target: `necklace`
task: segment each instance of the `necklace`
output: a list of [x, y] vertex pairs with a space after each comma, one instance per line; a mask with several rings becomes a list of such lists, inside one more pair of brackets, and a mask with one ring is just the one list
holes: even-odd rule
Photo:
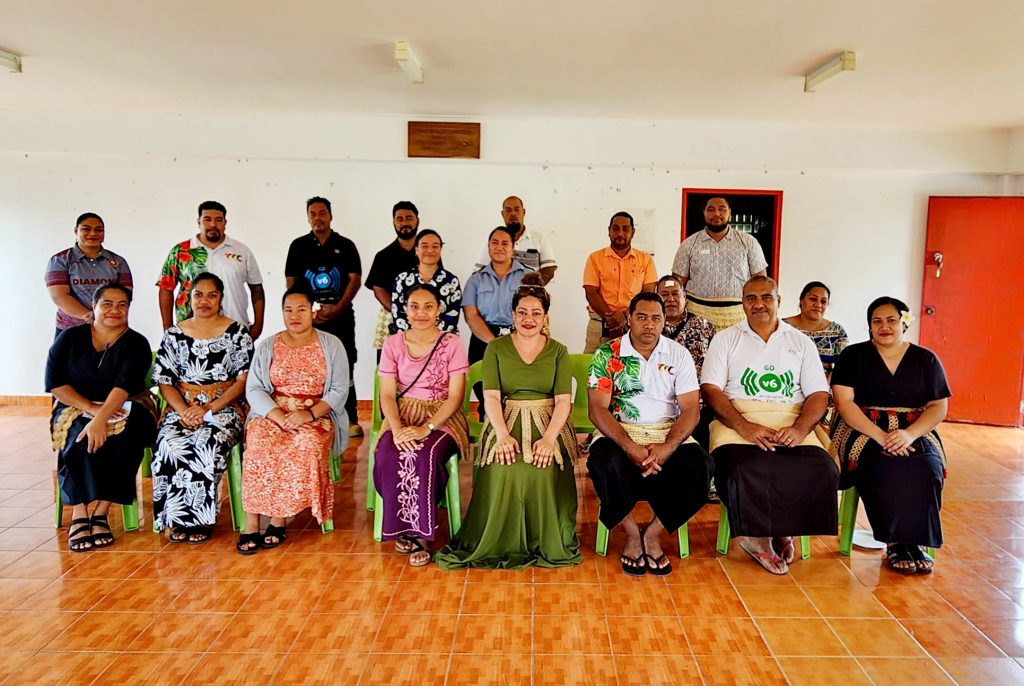
[[[104, 347], [101, 356], [97, 365], [97, 369], [101, 368], [107, 353], [112, 345], [118, 341], [120, 337], [124, 335], [127, 331], [129, 329], [126, 327], [121, 331], [112, 339], [104, 344]], [[97, 330], [93, 329], [94, 333]]]

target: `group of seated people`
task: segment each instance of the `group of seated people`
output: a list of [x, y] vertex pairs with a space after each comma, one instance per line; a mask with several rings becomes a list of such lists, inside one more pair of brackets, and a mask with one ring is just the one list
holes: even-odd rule
[[[887, 544], [887, 561], [897, 573], [929, 573], [935, 563], [924, 549], [942, 546], [939, 513], [946, 461], [935, 427], [943, 420], [950, 392], [940, 363], [932, 353], [903, 339], [912, 318], [906, 304], [886, 296], [867, 306], [870, 341], [847, 346], [843, 328], [824, 319], [829, 289], [812, 283], [802, 292], [800, 315], [781, 321], [776, 283], [766, 276], [753, 276], [743, 287], [744, 320], [712, 337], [699, 374], [690, 350], [665, 335], [666, 303], [657, 292], [642, 291], [629, 302], [627, 333], [601, 345], [591, 359], [586, 394], [594, 432], [586, 464], [600, 503], [600, 523], [625, 532], [621, 563], [623, 573], [665, 575], [672, 571], [660, 534], [677, 530], [705, 505], [713, 479], [738, 545], [769, 572], [784, 575], [795, 558], [794, 537], [837, 533], [837, 488], [857, 487], [876, 538]], [[49, 352], [45, 385], [55, 399], [51, 427], [62, 500], [73, 508], [68, 547], [77, 553], [115, 543], [107, 517], [111, 503], [131, 504], [144, 447], [155, 443], [152, 465], [154, 518], [173, 543], [201, 544], [212, 536], [228, 454], [244, 438], [242, 493], [246, 519], [236, 550], [246, 556], [283, 543], [289, 518], [308, 508], [320, 523], [332, 517], [334, 494], [328, 456], [347, 447], [349, 366], [339, 339], [312, 327], [317, 306], [304, 283], [287, 290], [281, 303], [285, 329], [255, 346], [246, 328], [221, 313], [224, 285], [214, 273], [196, 276], [190, 297], [194, 315], [167, 330], [153, 360], [147, 339], [127, 326], [131, 290], [115, 281], [95, 289], [91, 322], [60, 333]], [[463, 402], [469, 358], [461, 339], [444, 324], [450, 303], [434, 284], [410, 284], [402, 295], [406, 328], [385, 339], [379, 367], [383, 423], [375, 454], [374, 481], [383, 502], [383, 536], [416, 567], [435, 561], [441, 569], [558, 567], [582, 562], [576, 529], [577, 497], [574, 468], [582, 456], [572, 422], [572, 372], [568, 350], [549, 334], [550, 295], [531, 274], [512, 292], [510, 331], [487, 341], [482, 362], [484, 423], [478, 443], [471, 446]], [[462, 527], [444, 546], [435, 550], [436, 506], [448, 476], [444, 465], [454, 453], [474, 465], [474, 490]], [[694, 438], [705, 405], [712, 420], [703, 445]], [[636, 522], [634, 511], [641, 500], [654, 512], [651, 522]], [[152, 383], [159, 386], [162, 404], [145, 387], [152, 359]], [[260, 515], [270, 519], [261, 533]]]

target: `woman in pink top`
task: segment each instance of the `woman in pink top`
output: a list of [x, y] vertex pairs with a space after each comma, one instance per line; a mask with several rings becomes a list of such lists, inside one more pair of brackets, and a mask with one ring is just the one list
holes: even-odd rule
[[448, 480], [444, 464], [452, 454], [470, 455], [467, 420], [462, 410], [466, 374], [469, 364], [464, 346], [457, 334], [441, 332], [438, 328], [441, 298], [436, 288], [429, 284], [418, 284], [405, 293], [406, 318], [411, 328], [388, 337], [384, 342], [379, 366], [381, 407], [384, 418], [375, 454], [374, 483], [383, 501], [382, 539], [395, 541], [396, 552], [410, 555], [410, 564], [417, 566], [428, 564], [431, 558], [427, 542], [434, 539], [438, 494]]

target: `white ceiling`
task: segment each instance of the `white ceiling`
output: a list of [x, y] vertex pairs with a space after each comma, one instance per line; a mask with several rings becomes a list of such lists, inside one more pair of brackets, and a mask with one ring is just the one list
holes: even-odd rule
[[[1024, 7], [1021, 0], [663, 0], [521, 0], [502, 4], [493, 0], [292, 0], [0, 0], [0, 47], [24, 54], [24, 74], [0, 73], [0, 108], [125, 111], [312, 111], [464, 116], [531, 116], [725, 120], [883, 128], [1006, 128], [1024, 125]], [[812, 94], [802, 93], [802, 74], [844, 49], [857, 51], [857, 71], [839, 76]], [[412, 86], [391, 57], [395, 39], [409, 40], [425, 67], [425, 84]]]

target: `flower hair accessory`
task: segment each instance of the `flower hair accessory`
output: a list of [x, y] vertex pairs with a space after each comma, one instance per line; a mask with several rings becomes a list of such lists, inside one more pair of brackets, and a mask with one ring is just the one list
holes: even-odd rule
[[905, 326], [909, 327], [916, 319], [909, 310], [901, 311], [900, 322]]
[[312, 313], [316, 314], [318, 312], [322, 309], [321, 303], [319, 302], [314, 302], [312, 305], [311, 309]]

